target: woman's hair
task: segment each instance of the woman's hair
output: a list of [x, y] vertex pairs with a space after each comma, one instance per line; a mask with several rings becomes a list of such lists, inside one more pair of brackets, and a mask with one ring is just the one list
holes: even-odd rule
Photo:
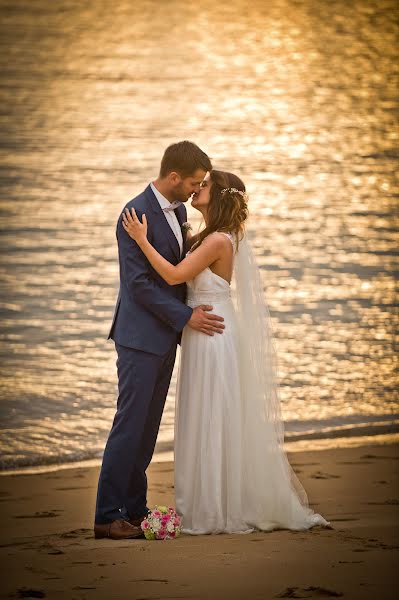
[[244, 234], [244, 223], [248, 216], [247, 197], [245, 193], [245, 185], [239, 177], [231, 173], [217, 170], [212, 170], [210, 173], [211, 187], [208, 208], [208, 225], [200, 233], [193, 236], [193, 243], [198, 247], [211, 232], [220, 231], [236, 234], [236, 243], [237, 247]]
[[183, 179], [193, 175], [197, 169], [201, 169], [206, 172], [211, 171], [212, 165], [209, 157], [197, 145], [189, 141], [185, 140], [168, 146], [164, 153], [161, 163], [160, 172], [160, 177], [165, 177], [172, 171], [178, 172]]

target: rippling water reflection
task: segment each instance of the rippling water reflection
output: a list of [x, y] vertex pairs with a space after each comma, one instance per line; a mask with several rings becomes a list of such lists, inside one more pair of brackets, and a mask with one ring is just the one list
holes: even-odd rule
[[[395, 390], [394, 330], [398, 320], [394, 310], [398, 239], [395, 218], [399, 185], [394, 173], [399, 153], [396, 106], [398, 66], [396, 2], [382, 0], [318, 3], [308, 0], [232, 1], [222, 6], [203, 0], [190, 7], [183, 1], [158, 2], [151, 0], [105, 2], [2, 0], [1, 67], [2, 183], [2, 347], [1, 448], [3, 468], [100, 456], [113, 418], [116, 393], [115, 352], [106, 338], [119, 283], [114, 226], [121, 207], [156, 175], [162, 151], [168, 143], [189, 137], [208, 151], [216, 167], [237, 171], [246, 182], [251, 198], [251, 230], [275, 327], [287, 440], [302, 440], [301, 445], [336, 444], [339, 437], [397, 432], [398, 400]], [[175, 372], [156, 451], [172, 448]]]

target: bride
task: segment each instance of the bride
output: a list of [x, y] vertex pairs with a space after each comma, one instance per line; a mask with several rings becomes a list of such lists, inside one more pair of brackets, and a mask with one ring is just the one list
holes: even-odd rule
[[248, 533], [258, 530], [288, 529], [301, 530], [320, 525], [331, 527], [329, 522], [309, 508], [307, 495], [289, 463], [283, 446], [284, 429], [281, 417], [270, 316], [264, 298], [259, 272], [245, 233], [244, 224], [248, 216], [247, 197], [243, 182], [231, 173], [213, 170], [203, 179], [200, 192], [192, 198], [192, 206], [202, 213], [206, 227], [190, 239], [190, 251], [176, 267], [164, 259], [147, 240], [147, 220], [144, 214], [140, 223], [134, 208], [124, 213], [124, 228], [141, 249], [152, 266], [169, 285], [187, 282], [187, 304], [192, 307], [202, 304], [212, 304], [214, 311], [224, 318], [225, 330], [219, 335], [209, 336], [186, 326], [183, 331], [177, 386], [175, 425], [175, 494], [176, 510], [182, 518], [182, 532], [190, 534]]

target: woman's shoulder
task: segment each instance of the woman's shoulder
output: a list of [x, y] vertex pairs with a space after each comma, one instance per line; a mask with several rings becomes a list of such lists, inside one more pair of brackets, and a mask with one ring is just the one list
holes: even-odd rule
[[234, 240], [233, 235], [227, 232], [215, 231], [208, 234], [204, 240], [203, 243], [211, 244], [220, 246], [224, 246], [228, 244], [227, 240], [230, 240], [231, 244], [234, 245]]
[[228, 232], [220, 231], [219, 230], [214, 233], [221, 234], [223, 236], [225, 236], [232, 241], [234, 240], [234, 235], [232, 233]]
[[219, 231], [218, 230], [210, 233], [203, 239], [201, 243], [197, 240], [192, 244], [190, 248], [190, 252], [192, 252], [201, 246], [208, 249], [218, 250], [218, 251], [227, 249], [232, 246], [234, 249], [234, 237], [231, 233]]

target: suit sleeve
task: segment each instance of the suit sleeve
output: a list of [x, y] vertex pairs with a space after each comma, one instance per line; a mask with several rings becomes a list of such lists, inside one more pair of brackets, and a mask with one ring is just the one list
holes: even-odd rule
[[[150, 266], [144, 254], [134, 240], [132, 240], [122, 226], [122, 219], [120, 216], [117, 226], [117, 235], [119, 254], [121, 269], [124, 281], [132, 298], [141, 304], [158, 318], [180, 333], [191, 317], [193, 309], [177, 299], [169, 295], [166, 290], [158, 286], [151, 275]], [[136, 209], [136, 212], [141, 221], [141, 212]]]

